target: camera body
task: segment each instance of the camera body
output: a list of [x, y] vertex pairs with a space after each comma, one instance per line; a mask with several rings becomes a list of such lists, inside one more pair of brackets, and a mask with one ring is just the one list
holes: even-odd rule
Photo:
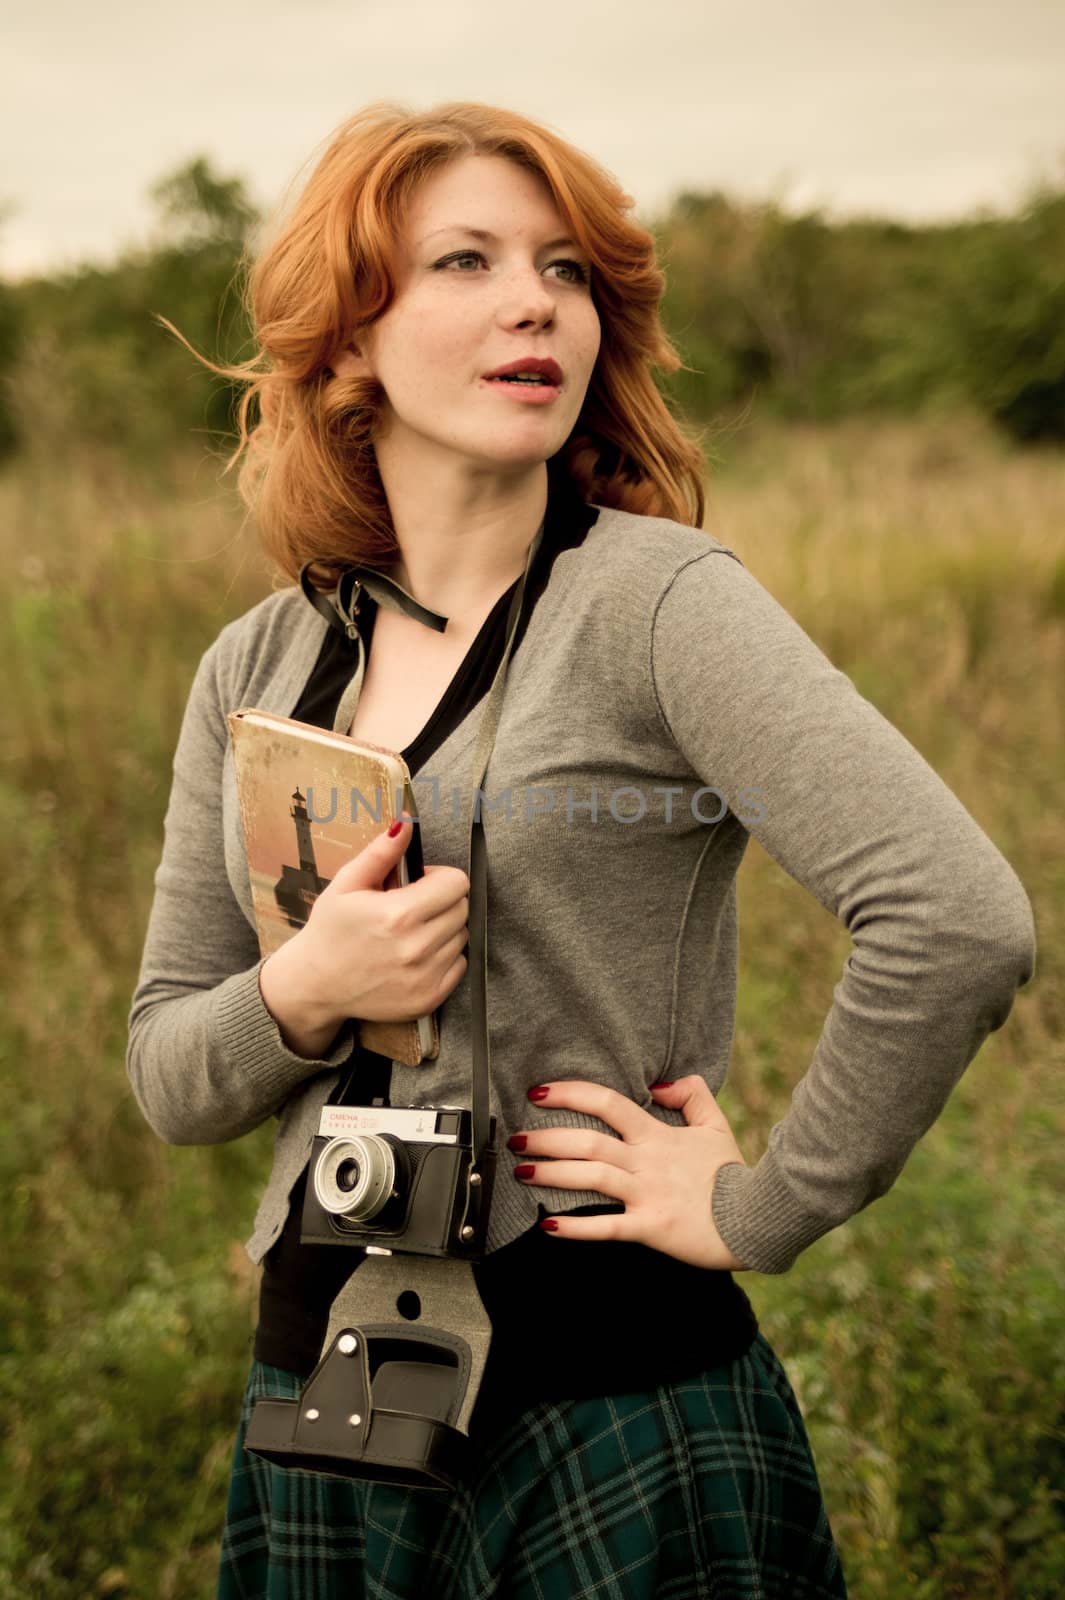
[[495, 1117], [490, 1119], [490, 1136], [478, 1167], [473, 1166], [472, 1115], [467, 1108], [440, 1106], [413, 1107], [326, 1105], [321, 1112], [318, 1134], [313, 1141], [301, 1225], [301, 1243], [349, 1245], [362, 1249], [475, 1260], [484, 1256], [489, 1209], [496, 1168]]

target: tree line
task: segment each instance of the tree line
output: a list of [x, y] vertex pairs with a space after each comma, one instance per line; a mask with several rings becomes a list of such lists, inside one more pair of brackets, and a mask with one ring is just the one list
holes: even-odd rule
[[[884, 218], [828, 220], [818, 209], [791, 215], [777, 201], [745, 202], [721, 192], [680, 192], [661, 216], [648, 221], [668, 280], [662, 314], [685, 367], [660, 379], [664, 394], [696, 421], [716, 423], [754, 409], [785, 419], [822, 422], [857, 413], [921, 415], [962, 405], [979, 411], [1016, 444], [1060, 446], [1065, 439], [1065, 187], [1042, 178], [1005, 215], [983, 212], [945, 223], [910, 225]], [[152, 244], [128, 248], [113, 261], [0, 284], [0, 455], [56, 441], [121, 452], [145, 463], [166, 457], [195, 433], [220, 446], [231, 443], [236, 387], [206, 372], [154, 319], [162, 313], [199, 349], [218, 361], [243, 360], [254, 351], [242, 298], [244, 263], [260, 217], [240, 177], [224, 177], [201, 155], [161, 178], [151, 190], [157, 224]]]

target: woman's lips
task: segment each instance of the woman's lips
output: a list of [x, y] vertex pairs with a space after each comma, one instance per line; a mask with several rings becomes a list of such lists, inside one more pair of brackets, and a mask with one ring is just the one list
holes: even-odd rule
[[540, 384], [514, 382], [503, 379], [490, 379], [484, 378], [480, 381], [485, 385], [494, 389], [503, 391], [525, 403], [543, 405], [551, 403], [561, 392], [561, 385]]

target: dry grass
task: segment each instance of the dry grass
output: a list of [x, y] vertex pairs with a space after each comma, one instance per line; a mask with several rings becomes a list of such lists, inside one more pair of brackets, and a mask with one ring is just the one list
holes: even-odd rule
[[[1065, 1586], [1061, 1554], [1065, 1360], [1060, 1353], [1060, 1141], [1065, 1130], [1062, 927], [1065, 916], [1062, 690], [1065, 679], [1065, 481], [1060, 454], [1013, 454], [971, 418], [947, 419], [916, 425], [852, 423], [829, 430], [764, 426], [717, 437], [707, 523], [943, 777], [1016, 868], [1035, 905], [1040, 967], [1005, 1029], [991, 1038], [890, 1195], [815, 1245], [785, 1277], [742, 1280], [799, 1393], [854, 1597], [1052, 1597]], [[202, 1152], [162, 1148], [133, 1109], [122, 1071], [125, 1018], [149, 905], [174, 741], [195, 661], [223, 624], [269, 591], [270, 581], [233, 496], [209, 460], [150, 476], [98, 456], [52, 468], [42, 452], [0, 475], [0, 532], [8, 647], [0, 822], [13, 849], [4, 882], [8, 996], [0, 1037], [0, 1167], [10, 1244], [0, 1303], [0, 1396], [13, 1420], [0, 1511], [0, 1590], [25, 1596], [208, 1594], [229, 1438], [246, 1355], [252, 1283], [236, 1256], [269, 1155], [261, 1137]], [[733, 1070], [723, 1099], [749, 1160], [755, 1160], [812, 1052], [849, 944], [843, 929], [753, 844], [742, 867], [740, 1000]], [[45, 1409], [25, 1403], [33, 1391], [58, 1397]], [[153, 1442], [168, 1438], [164, 1476]]]

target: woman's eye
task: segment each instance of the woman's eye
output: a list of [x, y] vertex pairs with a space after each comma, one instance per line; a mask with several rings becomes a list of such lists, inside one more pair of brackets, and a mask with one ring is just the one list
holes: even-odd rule
[[582, 282], [586, 282], [588, 278], [588, 273], [584, 266], [579, 262], [575, 260], [567, 258], [563, 258], [558, 261], [551, 264], [554, 265], [562, 265], [571, 268], [576, 276], [575, 281]]
[[470, 251], [446, 258], [437, 264], [439, 268], [465, 260], [471, 260], [483, 259], [478, 252]]
[[[588, 281], [588, 273], [586, 268], [578, 261], [568, 258], [561, 258], [549, 264], [555, 266], [565, 266], [571, 269], [575, 276], [573, 281], [583, 283]], [[436, 264], [436, 269], [442, 268], [454, 263], [467, 260], [483, 261], [485, 258], [481, 252], [472, 250], [457, 253], [442, 260]]]

